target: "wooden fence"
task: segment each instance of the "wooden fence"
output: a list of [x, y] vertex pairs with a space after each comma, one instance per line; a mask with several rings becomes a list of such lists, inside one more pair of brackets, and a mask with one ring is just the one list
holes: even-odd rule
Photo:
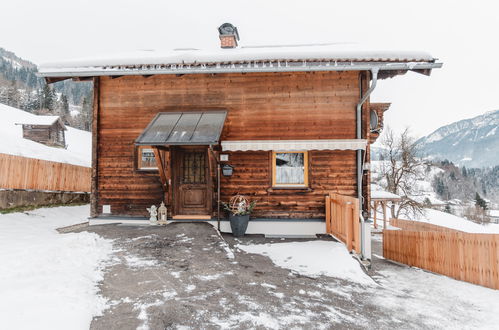
[[57, 191], [67, 191], [90, 192], [91, 168], [80, 166], [37, 159], [4, 154], [0, 154], [0, 188], [11, 189], [27, 189]]
[[423, 222], [406, 220], [396, 219], [390, 219], [390, 225], [404, 230], [413, 231], [424, 231], [447, 232], [462, 232], [460, 231], [449, 228], [431, 224]]
[[359, 199], [352, 197], [331, 193], [326, 196], [326, 232], [336, 237], [345, 243], [349, 251], [355, 250], [358, 253], [360, 253], [360, 234], [359, 211]]
[[[460, 280], [465, 281], [495, 289], [499, 289], [499, 234], [479, 234], [467, 233], [441, 227], [439, 230], [429, 229], [431, 225], [422, 223], [418, 229], [416, 224], [410, 224], [415, 230], [383, 230], [383, 256], [388, 259], [448, 276]], [[399, 222], [397, 227], [407, 226], [406, 221]]]

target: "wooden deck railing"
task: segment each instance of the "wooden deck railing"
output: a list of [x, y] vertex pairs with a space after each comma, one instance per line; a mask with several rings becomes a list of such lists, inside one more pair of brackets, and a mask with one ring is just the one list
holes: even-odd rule
[[80, 166], [37, 159], [5, 154], [0, 154], [0, 188], [9, 189], [26, 189], [56, 191], [65, 191], [90, 192], [91, 168]]
[[359, 202], [357, 198], [331, 193], [326, 196], [326, 232], [336, 237], [346, 244], [348, 250], [350, 251], [355, 250], [355, 252], [360, 253], [360, 234], [359, 211]]
[[397, 222], [399, 228], [410, 226], [412, 230], [383, 230], [383, 256], [388, 259], [427, 270], [461, 280], [499, 290], [499, 234], [478, 234], [461, 232], [442, 227], [439, 229], [433, 228], [438, 226], [410, 221], [402, 221]]

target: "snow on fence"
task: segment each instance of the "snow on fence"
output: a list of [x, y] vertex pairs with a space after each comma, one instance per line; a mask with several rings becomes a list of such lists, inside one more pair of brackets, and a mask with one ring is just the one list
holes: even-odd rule
[[56, 191], [67, 191], [90, 192], [91, 168], [69, 164], [5, 154], [0, 154], [0, 188], [9, 189], [26, 189]]
[[390, 225], [404, 230], [415, 231], [425, 231], [448, 232], [462, 232], [457, 230], [441, 226], [431, 224], [417, 221], [404, 220], [398, 219], [390, 219]]
[[359, 212], [359, 200], [356, 198], [333, 193], [326, 196], [326, 232], [334, 236], [346, 244], [348, 251], [354, 250], [358, 253], [360, 253], [360, 235]]
[[[394, 220], [402, 230], [383, 230], [383, 256], [388, 259], [448, 276], [460, 280], [499, 290], [499, 234], [479, 234], [462, 232], [439, 226], [409, 221]], [[433, 227], [440, 227], [439, 230]]]

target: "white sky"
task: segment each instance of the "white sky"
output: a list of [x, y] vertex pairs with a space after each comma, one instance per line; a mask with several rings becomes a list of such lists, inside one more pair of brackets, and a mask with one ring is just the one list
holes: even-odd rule
[[304, 1], [251, 0], [247, 1], [220, 1], [92, 0], [7, 0], [2, 3], [0, 25], [0, 46], [36, 63], [61, 59], [140, 49], [158, 49], [186, 47], [207, 48], [219, 45], [217, 26], [229, 21], [238, 27], [242, 45], [269, 44], [290, 44], [322, 42], [354, 42], [384, 45], [387, 49], [425, 50], [444, 62], [444, 68], [435, 71], [428, 77], [413, 73], [380, 82], [371, 100], [392, 102], [392, 108], [387, 112], [386, 123], [397, 131], [409, 126], [416, 135], [424, 135], [445, 124], [499, 108], [499, 20], [499, 1], [476, 1], [424, 0], [413, 2], [396, 0]]

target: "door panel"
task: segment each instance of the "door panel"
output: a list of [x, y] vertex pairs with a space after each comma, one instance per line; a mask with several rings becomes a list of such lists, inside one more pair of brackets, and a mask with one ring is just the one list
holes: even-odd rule
[[173, 161], [175, 170], [175, 211], [175, 215], [211, 215], [211, 184], [208, 167], [207, 148], [200, 149], [198, 148], [178, 147], [175, 152]]

